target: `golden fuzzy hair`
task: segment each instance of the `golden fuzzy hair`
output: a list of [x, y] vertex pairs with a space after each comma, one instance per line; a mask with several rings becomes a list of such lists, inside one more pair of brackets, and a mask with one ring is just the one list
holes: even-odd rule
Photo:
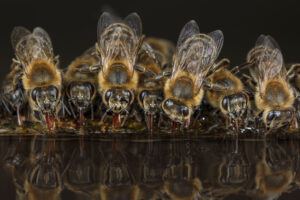
[[[169, 99], [173, 99], [179, 102], [185, 102], [185, 104], [189, 107], [196, 106], [200, 105], [203, 98], [204, 91], [201, 89], [197, 92], [199, 93], [195, 93], [195, 80], [196, 78], [192, 75], [182, 71], [180, 71], [176, 77], [175, 80], [169, 79], [166, 81], [164, 89], [165, 97]], [[172, 90], [173, 90], [173, 86], [177, 79], [181, 78], [182, 77], [187, 77], [193, 81], [194, 85], [193, 97], [189, 99], [181, 99], [174, 96]]]
[[114, 85], [107, 81], [105, 77], [104, 78], [104, 73], [101, 71], [100, 70], [98, 77], [98, 82], [100, 87], [99, 88], [99, 92], [101, 93], [106, 90], [108, 90], [114, 88], [123, 88], [128, 90], [132, 90], [136, 91], [138, 83], [138, 75], [136, 71], [134, 71], [132, 76], [127, 83], [125, 83], [121, 85]]
[[217, 83], [219, 81], [223, 79], [227, 79], [232, 81], [234, 86], [233, 88], [229, 88], [232, 90], [226, 91], [221, 91], [207, 90], [206, 93], [206, 97], [209, 102], [212, 106], [216, 108], [220, 106], [220, 103], [224, 96], [231, 95], [242, 91], [244, 88], [243, 84], [240, 79], [235, 76], [228, 70], [224, 68], [218, 70], [208, 77], [209, 80], [211, 80], [211, 84]]
[[91, 58], [86, 58], [84, 59], [78, 58], [73, 61], [68, 67], [68, 69], [65, 76], [65, 81], [68, 83], [75, 81], [88, 81], [97, 82], [97, 72], [85, 73], [81, 73], [77, 68], [77, 66], [84, 64], [88, 66], [92, 66], [97, 64], [96, 60], [94, 58], [90, 57]]
[[[259, 86], [257, 87], [257, 91], [255, 95], [255, 101], [256, 105], [259, 110], [274, 110], [272, 109], [281, 110], [285, 110], [291, 107], [292, 107], [293, 104], [295, 99], [293, 92], [290, 85], [285, 81], [281, 79], [270, 79], [272, 80], [268, 80], [264, 85], [264, 86], [265, 87], [260, 90]], [[270, 101], [269, 104], [266, 99], [267, 93], [270, 91], [266, 89], [269, 85], [270, 84], [275, 84], [273, 83], [280, 85], [281, 90], [286, 96], [287, 97], [286, 100], [279, 105], [270, 105]], [[261, 95], [259, 91], [261, 91], [262, 91], [262, 93]]]
[[31, 90], [37, 87], [46, 87], [52, 85], [56, 86], [61, 85], [62, 80], [60, 71], [57, 69], [53, 63], [47, 60], [35, 60], [27, 67], [26, 71], [26, 73], [23, 77], [23, 80], [22, 80], [25, 90]]

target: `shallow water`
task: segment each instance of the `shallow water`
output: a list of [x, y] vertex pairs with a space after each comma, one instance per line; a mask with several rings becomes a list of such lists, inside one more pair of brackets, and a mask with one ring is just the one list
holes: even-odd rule
[[2, 136], [0, 142], [0, 167], [1, 199], [70, 199], [74, 200], [89, 199], [123, 199], [192, 199], [288, 199], [299, 199], [300, 193], [300, 143], [295, 137], [275, 138], [238, 138], [234, 137], [218, 138], [200, 138], [184, 136], [169, 137], [157, 135], [132, 136], [120, 135], [102, 137], [96, 136], [62, 136], [58, 137], [46, 136]]

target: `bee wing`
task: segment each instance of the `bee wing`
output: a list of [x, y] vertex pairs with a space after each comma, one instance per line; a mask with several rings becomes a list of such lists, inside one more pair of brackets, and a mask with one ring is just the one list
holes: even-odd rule
[[20, 40], [26, 36], [31, 34], [31, 32], [27, 29], [23, 27], [19, 26], [18, 27], [14, 27], [12, 32], [11, 35], [11, 39], [12, 47], [15, 49], [16, 46]]
[[[173, 81], [176, 76], [178, 71], [184, 71], [189, 74], [196, 76], [195, 84], [197, 92], [199, 90], [210, 69], [214, 63], [218, 56], [223, 44], [223, 36], [222, 31], [218, 30], [207, 34], [195, 34], [198, 29], [192, 25], [194, 31], [187, 32], [180, 35], [184, 37], [189, 36], [184, 41], [180, 41], [177, 45], [177, 49], [173, 61], [174, 66], [172, 75]], [[190, 31], [191, 26], [189, 26], [195, 22], [189, 22], [184, 28], [188, 27]]]
[[139, 17], [136, 13], [132, 13], [125, 18], [124, 22], [119, 22], [115, 23], [115, 21], [112, 16], [107, 13], [103, 13], [100, 18], [98, 25], [98, 49], [100, 53], [101, 57], [102, 70], [104, 71], [107, 70], [113, 60], [124, 63], [128, 68], [129, 72], [133, 72], [137, 53], [140, 47], [142, 39], [141, 34], [142, 30], [141, 21]]
[[285, 70], [281, 70], [284, 68], [283, 61], [283, 57], [280, 50], [278, 49], [273, 49], [271, 53], [270, 54], [267, 48], [265, 55], [264, 53], [260, 58], [258, 66], [259, 74], [259, 82], [266, 81], [271, 78], [282, 77], [284, 77], [285, 73]]
[[116, 22], [116, 20], [110, 13], [106, 12], [104, 12], [100, 17], [98, 21], [97, 31], [98, 41], [101, 35], [108, 26], [115, 22]]
[[200, 33], [199, 28], [199, 27], [196, 21], [192, 20], [190, 21], [186, 24], [185, 25], [182, 29], [180, 33], [179, 38], [177, 44], [177, 48], [179, 48], [183, 43], [186, 39], [192, 36]]
[[[53, 50], [51, 41], [49, 36], [46, 31], [45, 32], [42, 28], [36, 27], [32, 33], [22, 30], [23, 34], [18, 34], [14, 31], [13, 30], [12, 37], [12, 43], [15, 44], [15, 52], [16, 56], [20, 61], [25, 68], [25, 72], [31, 61], [40, 59], [41, 60], [49, 60], [53, 61]], [[17, 43], [14, 42], [17, 41], [17, 38], [19, 38]]]
[[33, 35], [39, 38], [41, 48], [41, 52], [45, 58], [52, 58], [54, 56], [52, 43], [49, 35], [45, 30], [40, 27], [36, 27], [33, 31]]
[[272, 36], [268, 35], [261, 34], [256, 41], [255, 45], [256, 47], [263, 46], [264, 48], [273, 49], [279, 49], [280, 51], [280, 48], [278, 44]]
[[134, 31], [137, 36], [141, 36], [142, 34], [142, 24], [140, 16], [136, 13], [132, 13], [128, 15], [124, 20], [125, 24], [126, 24]]

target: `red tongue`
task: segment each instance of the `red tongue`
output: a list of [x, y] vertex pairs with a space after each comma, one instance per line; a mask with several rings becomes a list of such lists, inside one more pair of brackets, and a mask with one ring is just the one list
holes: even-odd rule
[[147, 117], [148, 129], [151, 130], [153, 129], [153, 115], [148, 115]]
[[116, 128], [120, 127], [121, 125], [121, 118], [120, 113], [114, 113], [113, 122], [113, 127]]
[[174, 121], [172, 123], [172, 130], [177, 130], [178, 128], [178, 123]]
[[18, 125], [21, 126], [23, 125], [22, 121], [22, 117], [20, 109], [20, 107], [18, 104], [17, 109], [17, 117]]
[[49, 132], [55, 129], [55, 122], [54, 115], [51, 113], [47, 113], [49, 112], [45, 113], [45, 117], [47, 126]]
[[79, 112], [79, 118], [78, 122], [80, 126], [84, 125], [85, 121], [85, 118], [83, 110], [80, 109]]

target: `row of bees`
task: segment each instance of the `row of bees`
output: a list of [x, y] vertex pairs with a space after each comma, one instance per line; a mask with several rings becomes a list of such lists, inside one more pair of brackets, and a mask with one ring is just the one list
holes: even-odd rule
[[[234, 140], [226, 140], [222, 142], [189, 141], [179, 142], [151, 142], [147, 143], [139, 142], [135, 143], [118, 140], [113, 142], [79, 139], [78, 141], [58, 140], [54, 138], [48, 139], [43, 138], [31, 139], [26, 137], [9, 140], [1, 140], [0, 145], [1, 150], [0, 165], [10, 176], [2, 176], [10, 178], [15, 186], [16, 194], [16, 199], [39, 200], [70, 199], [70, 195], [75, 199], [93, 199], [112, 200], [116, 199], [141, 200], [175, 200], [230, 199], [230, 195], [243, 195], [238, 199], [278, 199], [282, 194], [298, 190], [300, 186], [300, 170], [299, 143], [291, 140], [278, 142], [273, 140], [240, 142], [238, 148]], [[11, 183], [4, 179], [3, 190]], [[8, 194], [14, 193], [6, 190]]]
[[152, 131], [154, 123], [159, 127], [164, 118], [175, 127], [188, 128], [191, 123], [191, 119], [196, 120], [200, 117], [194, 113], [201, 113], [201, 106], [205, 100], [220, 113], [228, 123], [237, 129], [246, 122], [252, 121], [264, 123], [267, 128], [277, 128], [286, 125], [298, 128], [297, 111], [298, 88], [300, 88], [300, 75], [298, 78], [298, 65], [294, 64], [288, 68], [285, 64], [279, 46], [271, 36], [261, 35], [257, 40], [254, 47], [249, 51], [245, 64], [234, 67], [230, 67], [230, 62], [227, 58], [217, 60], [223, 44], [223, 33], [219, 30], [206, 34], [200, 32], [197, 23], [193, 20], [187, 23], [180, 32], [176, 47], [169, 41], [162, 39], [143, 36], [141, 18], [136, 13], [132, 13], [122, 20], [116, 18], [107, 13], [103, 13], [99, 19], [97, 33], [97, 41], [95, 45], [87, 50], [72, 62], [65, 71], [58, 69], [59, 57], [55, 56], [50, 38], [46, 31], [39, 27], [35, 28], [32, 32], [22, 27], [14, 27], [11, 36], [11, 41], [15, 54], [10, 71], [3, 84], [1, 99], [2, 107], [5, 113], [16, 116], [18, 124], [22, 125], [26, 113], [26, 119], [39, 122], [50, 130], [55, 129], [57, 121], [63, 116], [71, 116], [81, 125], [85, 123], [87, 114], [92, 120], [98, 117], [100, 125], [108, 121], [116, 128], [124, 126], [130, 116], [140, 122], [144, 120], [147, 127]]

